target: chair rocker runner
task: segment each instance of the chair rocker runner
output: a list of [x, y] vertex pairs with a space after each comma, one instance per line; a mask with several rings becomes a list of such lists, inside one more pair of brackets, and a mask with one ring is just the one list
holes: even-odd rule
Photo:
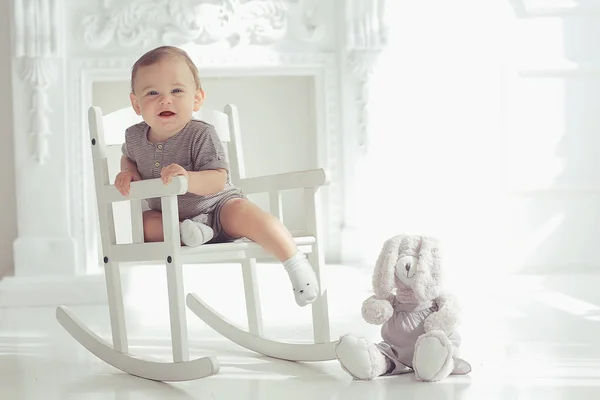
[[[256, 273], [256, 258], [269, 256], [257, 243], [244, 239], [229, 243], [207, 244], [192, 248], [180, 245], [177, 196], [187, 192], [187, 181], [183, 176], [175, 177], [169, 185], [163, 185], [161, 179], [154, 179], [132, 182], [129, 195], [124, 198], [111, 183], [111, 176], [118, 172], [121, 146], [125, 129], [142, 120], [129, 107], [104, 116], [98, 107], [91, 107], [88, 114], [101, 241], [112, 336], [112, 345], [95, 334], [65, 307], [58, 307], [56, 313], [58, 321], [71, 336], [92, 353], [114, 367], [132, 375], [159, 381], [180, 381], [198, 379], [219, 373], [219, 363], [214, 357], [204, 357], [194, 360], [189, 360], [186, 306], [209, 326], [228, 339], [247, 349], [270, 357], [294, 361], [323, 361], [335, 359], [335, 343], [330, 338], [327, 296], [321, 269], [324, 265], [319, 236], [319, 188], [329, 183], [324, 169], [318, 169], [251, 178], [245, 178], [238, 116], [236, 106], [226, 105], [224, 112], [202, 109], [194, 116], [214, 126], [227, 152], [232, 183], [247, 194], [269, 193], [271, 215], [282, 218], [281, 193], [286, 190], [303, 189], [305, 196], [305, 213], [306, 227], [303, 232], [292, 233], [299, 249], [306, 253], [319, 281], [321, 293], [312, 306], [314, 343], [287, 343], [263, 337], [262, 316]], [[166, 268], [173, 362], [165, 362], [137, 357], [129, 353], [119, 265], [127, 262], [164, 263]], [[184, 295], [182, 264], [214, 263], [222, 261], [239, 262], [242, 268], [248, 323], [248, 331], [233, 324], [204, 302], [195, 294]], [[147, 198], [161, 198], [164, 242], [145, 243], [143, 234], [142, 203]], [[104, 132], [105, 125], [109, 135], [121, 135], [107, 147]], [[119, 228], [123, 221], [130, 221], [131, 225], [124, 234]], [[119, 233], [127, 238], [119, 241]]]

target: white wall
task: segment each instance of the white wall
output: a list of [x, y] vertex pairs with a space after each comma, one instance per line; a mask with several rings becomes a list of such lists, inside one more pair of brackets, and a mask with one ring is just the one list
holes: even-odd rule
[[[4, 157], [9, 172], [20, 177], [14, 186], [18, 207], [8, 207], [7, 214], [17, 216], [18, 236], [14, 244], [14, 279], [4, 280], [4, 286], [23, 282], [32, 293], [47, 287], [46, 279], [55, 280], [58, 275], [63, 286], [52, 286], [60, 293], [74, 281], [85, 282], [96, 259], [92, 249], [95, 240], [92, 223], [94, 205], [86, 195], [90, 190], [89, 146], [86, 117], [91, 98], [91, 83], [98, 80], [127, 80], [128, 71], [137, 56], [156, 46], [167, 44], [182, 46], [196, 59], [207, 76], [304, 75], [314, 77], [314, 91], [308, 80], [267, 88], [258, 77], [232, 100], [242, 108], [242, 118], [245, 130], [256, 132], [257, 140], [266, 131], [252, 127], [268, 109], [285, 106], [287, 114], [266, 118], [276, 131], [285, 131], [290, 136], [277, 136], [286, 147], [273, 156], [251, 148], [247, 152], [249, 174], [261, 174], [316, 166], [316, 160], [330, 172], [330, 185], [322, 191], [324, 249], [326, 259], [332, 262], [339, 260], [345, 211], [346, 168], [354, 158], [351, 151], [357, 138], [357, 114], [366, 107], [362, 99], [346, 102], [342, 91], [353, 97], [360, 89], [359, 81], [365, 78], [366, 66], [379, 48], [380, 31], [372, 32], [364, 26], [378, 27], [380, 18], [375, 0], [367, 8], [362, 0], [338, 0], [326, 2], [274, 2], [272, 7], [247, 7], [246, 2], [204, 2], [200, 9], [190, 2], [182, 2], [180, 7], [172, 8], [165, 2], [130, 1], [126, 8], [114, 1], [92, 0], [52, 0], [48, 1], [15, 0], [2, 3], [1, 16], [12, 16], [7, 4], [20, 6], [13, 19], [16, 33], [14, 43], [2, 42], [13, 58], [12, 81], [13, 147], [14, 168], [10, 168], [10, 157]], [[314, 124], [318, 127], [318, 155], [312, 146], [315, 142], [307, 133]], [[210, 15], [225, 15], [229, 23], [214, 25]], [[301, 217], [285, 212], [291, 228]], [[210, 88], [208, 102], [216, 100], [221, 93]], [[180, 24], [194, 13], [194, 24]], [[238, 87], [235, 79], [218, 84]], [[294, 212], [294, 203], [285, 197], [284, 202]], [[32, 100], [41, 104], [31, 113]], [[247, 24], [249, 14], [259, 24]], [[41, 74], [25, 74], [30, 70], [48, 72]], [[122, 100], [127, 102], [127, 94], [124, 90]], [[206, 26], [207, 30], [198, 30], [196, 26]], [[39, 23], [31, 23], [30, 15]]]
[[600, 254], [597, 250], [600, 227], [600, 161], [598, 154], [600, 147], [600, 50], [595, 39], [600, 35], [600, 5], [596, 2], [583, 0], [571, 4], [558, 2], [556, 6], [569, 6], [573, 9], [539, 9], [544, 14], [530, 19], [531, 14], [524, 13], [516, 28], [515, 60], [519, 61], [508, 92], [507, 126], [509, 151], [510, 214], [513, 227], [511, 247], [525, 269], [534, 271], [544, 269], [567, 271], [600, 267]]
[[[316, 151], [317, 145], [314, 110], [314, 83], [312, 78], [299, 76], [286, 76], [278, 77], [270, 77], [216, 78], [202, 78], [202, 84], [206, 94], [205, 107], [222, 110], [227, 103], [235, 104], [239, 111], [246, 171], [248, 177], [280, 173], [314, 168], [318, 168]], [[98, 82], [94, 84], [93, 100], [95, 105], [100, 106], [105, 113], [129, 106], [129, 82]], [[302, 193], [295, 191], [285, 192], [283, 197], [284, 221], [291, 230], [298, 230], [303, 228], [302, 203]], [[268, 196], [254, 195], [249, 197], [263, 208], [268, 208]]]
[[[561, 271], [600, 267], [600, 253], [595, 249], [600, 236], [600, 160], [597, 156], [600, 145], [600, 51], [596, 39], [600, 33], [600, 7], [591, 1], [583, 2], [595, 9], [594, 13], [577, 8], [549, 9], [545, 7], [575, 7], [579, 2], [555, 2], [515, 1], [511, 3], [535, 3], [539, 11], [535, 16], [518, 6], [516, 14], [509, 1], [462, 0], [457, 2], [433, 0], [426, 2], [399, 2], [389, 11], [398, 16], [390, 31], [390, 43], [382, 55], [371, 84], [371, 146], [366, 166], [359, 177], [365, 194], [357, 209], [366, 210], [362, 223], [369, 235], [365, 245], [366, 260], [373, 262], [384, 239], [395, 233], [414, 232], [439, 236], [445, 240], [447, 258], [453, 266], [465, 272]], [[374, 204], [372, 192], [379, 196]]]
[[[5, 56], [0, 59], [0, 120], [2, 124], [0, 154], [0, 182], [2, 182], [2, 196], [0, 196], [0, 277], [13, 273], [13, 243], [17, 235], [16, 220], [16, 207], [14, 161], [13, 126], [11, 80], [11, 57]], [[0, 54], [11, 55], [11, 38], [10, 34], [11, 24], [10, 20], [11, 12], [11, 1], [0, 2]]]
[[[361, 224], [360, 235], [351, 245], [364, 250], [370, 263], [384, 238], [390, 233], [416, 231], [443, 235], [450, 239], [458, 262], [467, 249], [471, 266], [499, 264], [499, 256], [511, 258], [511, 265], [534, 270], [551, 266], [599, 266], [600, 257], [593, 247], [600, 232], [597, 226], [600, 164], [594, 157], [597, 142], [600, 77], [600, 50], [592, 39], [598, 36], [600, 14], [597, 0], [543, 2], [536, 0], [463, 0], [454, 2], [431, 0], [427, 2], [388, 2], [391, 21], [389, 45], [381, 58], [371, 85], [371, 146], [368, 160], [354, 176], [346, 174], [356, 158], [349, 149], [356, 145], [353, 122], [343, 125], [343, 135], [328, 147], [334, 150], [343, 140], [343, 163], [349, 189], [335, 205], [344, 208], [348, 197], [358, 198], [344, 214], [355, 215]], [[45, 182], [54, 182], [45, 186], [32, 179], [20, 191], [19, 203], [43, 198], [54, 198], [40, 231], [39, 216], [27, 205], [19, 209], [23, 255], [35, 245], [42, 260], [49, 249], [55, 252], [54, 237], [69, 243], [69, 229], [59, 223], [68, 219], [64, 198], [80, 189], [76, 183], [68, 193], [65, 182], [64, 141], [82, 132], [66, 98], [80, 103], [76, 56], [88, 70], [122, 68], [122, 57], [129, 56], [134, 47], [121, 46], [117, 37], [99, 50], [83, 42], [82, 17], [103, 9], [109, 2], [71, 0], [66, 8], [66, 20], [54, 25], [67, 27], [68, 37], [63, 67], [69, 66], [48, 91], [53, 104], [50, 166], [32, 170]], [[258, 112], [244, 111], [282, 105], [272, 94], [292, 97], [287, 102], [313, 97], [308, 85], [298, 82], [265, 89], [259, 78], [244, 81], [242, 92], [235, 79], [218, 81], [206, 79], [208, 102], [222, 103], [220, 86], [234, 88], [235, 102], [248, 104], [241, 111], [245, 130], [260, 138]], [[249, 175], [314, 165], [308, 138], [287, 128], [307, 131], [301, 124], [307, 122], [302, 113], [290, 111], [288, 117], [272, 121], [276, 130], [285, 128], [290, 136], [281, 136], [283, 145], [290, 146], [278, 155], [293, 154], [298, 147], [306, 158], [262, 157], [262, 144], [256, 149], [246, 147]], [[14, 191], [13, 143], [20, 144], [16, 158], [25, 160], [28, 123], [25, 118], [31, 99], [30, 86], [15, 77], [14, 138], [7, 134], [2, 149], [4, 184]], [[275, 46], [291, 53], [339, 54], [340, 79], [329, 86], [352, 87], [343, 74], [350, 61], [338, 52], [343, 45], [324, 34], [324, 39], [293, 36]], [[2, 235], [2, 255], [8, 257], [15, 232], [13, 199], [4, 196]], [[336, 125], [337, 114], [354, 115], [355, 106], [333, 103], [318, 110], [333, 110], [329, 125]], [[0, 111], [8, 133], [11, 124], [10, 95]], [[7, 22], [0, 33], [0, 50], [10, 51]], [[339, 19], [340, 32], [348, 29], [341, 16], [324, 13], [320, 18]], [[0, 16], [8, 20], [10, 2], [0, 2]], [[526, 12], [528, 2], [541, 10], [534, 19]], [[0, 79], [4, 95], [10, 93], [7, 77]], [[127, 83], [123, 83], [124, 91], [120, 100], [127, 104]], [[0, 61], [0, 71], [8, 69], [9, 60]], [[510, 6], [516, 5], [521, 12], [518, 19]], [[67, 269], [75, 269], [68, 262], [56, 261]], [[72, 217], [75, 222], [82, 220], [76, 211]], [[45, 261], [38, 269], [49, 270]], [[67, 181], [78, 182], [72, 173]], [[302, 101], [298, 109], [311, 105]], [[58, 184], [60, 196], [53, 196]], [[100, 16], [111, 15], [105, 9]], [[339, 167], [339, 157], [332, 157]]]
[[390, 28], [389, 43], [380, 58], [370, 85], [370, 148], [364, 166], [358, 175], [361, 190], [358, 205], [365, 234], [363, 247], [365, 260], [372, 265], [385, 239], [393, 235], [404, 233], [431, 235], [442, 238], [448, 263], [464, 269], [482, 269], [497, 265], [496, 246], [503, 238], [503, 178], [506, 174], [504, 137], [500, 127], [502, 89], [503, 26], [497, 26], [511, 16], [509, 6], [492, 8], [490, 2], [464, 0], [455, 2], [433, 0], [426, 2], [398, 2], [390, 6], [389, 12], [398, 17]]

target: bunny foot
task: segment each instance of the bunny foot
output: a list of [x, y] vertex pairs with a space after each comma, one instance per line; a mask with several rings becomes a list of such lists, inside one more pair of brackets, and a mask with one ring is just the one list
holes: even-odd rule
[[347, 335], [340, 338], [335, 350], [338, 359], [343, 369], [347, 372], [354, 378], [360, 380], [371, 380], [385, 373], [389, 366], [387, 359], [379, 350], [375, 345], [362, 338]]
[[434, 330], [420, 336], [416, 342], [413, 360], [413, 368], [417, 379], [423, 381], [441, 381], [452, 373], [454, 366], [453, 353], [454, 353], [452, 344], [444, 332], [439, 330]]

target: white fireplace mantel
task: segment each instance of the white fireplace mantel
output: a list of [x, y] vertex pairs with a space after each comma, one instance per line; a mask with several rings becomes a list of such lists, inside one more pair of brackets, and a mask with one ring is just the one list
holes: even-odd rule
[[[1, 282], [4, 286], [28, 279], [43, 285], [46, 276], [59, 291], [61, 280], [72, 286], [73, 278], [82, 277], [89, 283], [90, 264], [95, 262], [92, 217], [93, 199], [87, 142], [87, 108], [92, 105], [91, 88], [94, 81], [127, 80], [133, 61], [148, 49], [164, 44], [180, 45], [190, 53], [204, 76], [304, 75], [315, 78], [318, 162], [331, 172], [331, 184], [324, 195], [326, 258], [329, 262], [352, 261], [347, 231], [354, 230], [351, 205], [344, 194], [352, 192], [353, 167], [368, 145], [367, 93], [365, 89], [374, 62], [385, 43], [384, 0], [281, 0], [224, 0], [220, 2], [201, 0], [133, 0], [126, 2], [114, 0], [79, 1], [75, 0], [13, 0], [13, 72], [14, 128], [18, 237], [15, 243], [15, 277]], [[85, 296], [85, 290], [79, 289], [78, 296]]]

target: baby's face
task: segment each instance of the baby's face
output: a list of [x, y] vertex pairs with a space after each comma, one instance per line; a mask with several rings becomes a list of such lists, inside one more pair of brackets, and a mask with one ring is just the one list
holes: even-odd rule
[[134, 82], [134, 91], [131, 95], [131, 102], [137, 114], [142, 116], [145, 122], [157, 133], [163, 135], [172, 135], [180, 131], [190, 120], [194, 111], [198, 110], [202, 104], [204, 96], [202, 90], [197, 89], [193, 75], [185, 61], [177, 58], [163, 60], [153, 65], [142, 67], [137, 71]]

